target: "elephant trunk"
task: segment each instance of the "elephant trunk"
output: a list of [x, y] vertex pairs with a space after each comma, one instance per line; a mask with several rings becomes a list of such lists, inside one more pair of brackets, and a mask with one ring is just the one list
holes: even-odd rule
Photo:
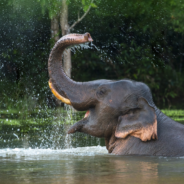
[[49, 81], [49, 85], [51, 89], [51, 90], [56, 97], [66, 103], [73, 106], [75, 109], [80, 110], [85, 110], [89, 108], [89, 106], [93, 105], [93, 103], [88, 103], [93, 100], [93, 94], [92, 94], [94, 86], [87, 82], [83, 83], [84, 82], [76, 82], [70, 79], [65, 73], [62, 66], [62, 61], [61, 57], [64, 51], [64, 49], [68, 47], [73, 45], [80, 44], [93, 41], [89, 33], [84, 33], [86, 34], [71, 34], [64, 36], [59, 40], [57, 42], [53, 48], [50, 54], [48, 62], [48, 68], [50, 80]]

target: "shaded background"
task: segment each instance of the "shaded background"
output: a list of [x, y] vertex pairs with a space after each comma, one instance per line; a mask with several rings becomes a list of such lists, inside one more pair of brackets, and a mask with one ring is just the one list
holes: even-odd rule
[[[184, 103], [184, 23], [184, 2], [177, 0], [141, 0], [143, 1], [131, 0], [127, 1], [123, 0], [95, 0], [90, 10], [82, 21], [77, 24], [70, 32], [81, 33], [89, 32], [94, 40], [93, 44], [89, 44], [89, 48], [72, 49], [72, 71], [71, 75], [74, 80], [81, 81], [85, 81], [99, 79], [103, 78], [108, 79], [119, 79], [128, 78], [133, 80], [145, 82], [151, 89], [155, 104], [162, 109], [166, 109], [164, 112], [171, 117], [178, 113], [178, 117], [180, 121], [184, 121], [183, 113]], [[19, 0], [1, 0], [0, 5], [0, 104], [0, 136], [1, 142], [5, 147], [15, 145], [11, 141], [18, 138], [25, 137], [31, 133], [35, 134], [32, 138], [36, 139], [46, 131], [47, 138], [40, 138], [48, 141], [51, 147], [53, 143], [49, 140], [54, 135], [49, 132], [55, 132], [55, 127], [57, 124], [58, 132], [58, 136], [57, 141], [61, 142], [60, 130], [58, 122], [73, 123], [76, 119], [80, 119], [83, 113], [76, 116], [74, 113], [68, 115], [62, 104], [58, 104], [50, 91], [48, 84], [48, 78], [47, 63], [49, 54], [55, 40], [51, 37], [51, 21], [61, 7], [61, 0], [31, 0], [27, 1]], [[86, 12], [91, 1], [85, 0], [68, 0], [68, 21], [71, 26], [76, 20], [78, 15]], [[60, 29], [58, 36], [62, 35]], [[53, 125], [53, 121], [58, 123]], [[42, 126], [49, 125], [45, 128]]]
[[[96, 8], [92, 8], [87, 16], [71, 31], [81, 33], [90, 32], [94, 40], [94, 44], [98, 49], [92, 46], [88, 50], [72, 53], [72, 79], [83, 81], [93, 80], [101, 78], [112, 79], [118, 79], [127, 78], [144, 82], [151, 88], [155, 103], [160, 107], [165, 107], [182, 108], [184, 99], [183, 92], [184, 84], [183, 39], [184, 27], [183, 23], [184, 19], [182, 15], [183, 12], [184, 2], [180, 1], [142, 1], [138, 2], [133, 0], [129, 1], [104, 1], [96, 1]], [[0, 35], [1, 42], [0, 49], [0, 91], [1, 101], [6, 102], [6, 104], [1, 103], [2, 108], [10, 101], [20, 100], [26, 97], [35, 97], [39, 103], [43, 102], [51, 106], [51, 94], [48, 88], [47, 60], [51, 49], [53, 45], [51, 38], [51, 27], [50, 23], [49, 10], [43, 11], [40, 1], [32, 0], [24, 3], [21, 1], [8, 1], [2, 0], [0, 4], [0, 20], [1, 24]], [[81, 1], [69, 1], [69, 22], [75, 21]], [[62, 2], [58, 1], [58, 4]]]

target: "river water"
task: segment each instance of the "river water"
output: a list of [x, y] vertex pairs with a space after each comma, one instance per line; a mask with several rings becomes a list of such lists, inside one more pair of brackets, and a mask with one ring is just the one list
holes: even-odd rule
[[[59, 120], [45, 124], [46, 120], [39, 122], [37, 116], [36, 118], [37, 124], [26, 124], [26, 123], [18, 125], [5, 124], [6, 121], [2, 121], [0, 125], [0, 184], [23, 184], [27, 183], [42, 184], [50, 183], [57, 184], [109, 184], [131, 183], [142, 184], [146, 183], [153, 184], [164, 184], [175, 183], [177, 184], [184, 183], [184, 158], [159, 157], [139, 156], [117, 156], [108, 153], [105, 147], [105, 143], [104, 139], [97, 138], [81, 133], [77, 133], [70, 135], [65, 134], [71, 125], [61, 124]], [[7, 116], [4, 115], [4, 119], [7, 120]], [[67, 120], [65, 115], [65, 121]], [[11, 120], [9, 116], [9, 121]]]
[[128, 183], [142, 183], [140, 184], [149, 183], [149, 184], [156, 183], [161, 184], [178, 183], [176, 184], [184, 183], [184, 158], [155, 157], [135, 156], [117, 156], [108, 154], [106, 148], [103, 146], [93, 146], [89, 147], [80, 147], [76, 148], [52, 150], [53, 149], [34, 149], [28, 148], [0, 149], [0, 184], [13, 184], [36, 183], [41, 184], [45, 183], [64, 184], [93, 184]]

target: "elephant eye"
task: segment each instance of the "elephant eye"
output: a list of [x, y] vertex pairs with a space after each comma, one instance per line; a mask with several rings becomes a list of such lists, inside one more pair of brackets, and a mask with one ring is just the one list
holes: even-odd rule
[[97, 95], [99, 98], [104, 96], [106, 94], [107, 90], [104, 88], [102, 88], [97, 91]]
[[100, 95], [104, 95], [106, 91], [104, 90], [106, 89], [101, 89], [99, 92]]

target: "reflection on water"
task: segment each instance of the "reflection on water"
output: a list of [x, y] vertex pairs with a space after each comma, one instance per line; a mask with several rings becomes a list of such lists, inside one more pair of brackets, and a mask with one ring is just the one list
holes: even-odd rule
[[1, 183], [10, 183], [14, 184], [19, 183], [19, 184], [26, 183], [49, 183], [84, 184], [88, 183], [89, 184], [95, 183], [99, 184], [114, 183], [151, 183], [183, 183], [184, 179], [184, 158], [175, 158], [131, 156], [121, 156], [109, 155], [104, 147], [98, 146], [89, 147], [66, 149], [62, 150], [40, 149], [0, 149], [0, 156], [1, 161], [0, 168], [0, 173]]

